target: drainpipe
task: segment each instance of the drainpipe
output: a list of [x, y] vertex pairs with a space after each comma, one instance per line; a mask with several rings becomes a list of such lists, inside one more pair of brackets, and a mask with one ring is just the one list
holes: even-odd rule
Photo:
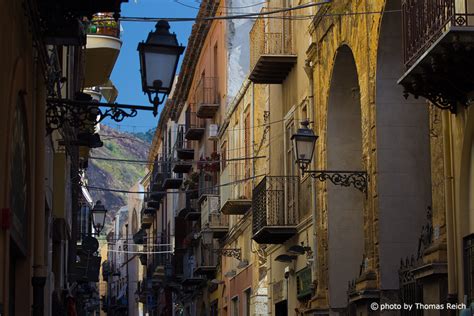
[[[317, 212], [316, 189], [315, 180], [311, 178], [311, 198], [312, 216], [313, 238], [311, 247], [313, 252], [312, 273], [312, 282], [314, 286], [317, 281], [317, 228], [317, 222], [316, 220], [317, 216]], [[314, 66], [311, 60], [306, 60], [305, 64], [304, 69], [308, 78], [308, 97], [309, 103], [308, 105], [309, 109], [308, 113], [311, 120], [315, 121], [314, 96], [314, 76], [313, 78]], [[312, 163], [312, 170], [316, 169], [315, 167], [316, 163], [316, 159], [313, 159]]]
[[448, 271], [448, 302], [456, 302], [458, 299], [458, 275], [457, 270], [458, 260], [457, 253], [458, 245], [456, 235], [456, 211], [455, 202], [453, 194], [454, 190], [454, 180], [453, 161], [452, 157], [453, 153], [452, 134], [452, 128], [451, 115], [448, 113], [443, 113], [444, 159], [445, 163], [444, 167], [445, 177], [446, 178], [445, 187], [446, 196], [445, 199], [446, 217], [447, 237]]
[[[44, 171], [45, 157], [45, 132], [46, 128], [45, 115], [45, 98], [43, 89], [35, 89], [36, 94], [35, 107], [35, 153], [34, 178], [34, 246], [33, 269], [32, 285], [33, 289], [33, 296], [32, 315], [36, 316], [40, 316], [44, 315], [45, 306], [44, 305], [44, 288], [46, 281], [45, 253], [44, 249], [45, 245], [45, 194], [44, 183], [45, 175]], [[39, 74], [36, 82], [41, 82]]]

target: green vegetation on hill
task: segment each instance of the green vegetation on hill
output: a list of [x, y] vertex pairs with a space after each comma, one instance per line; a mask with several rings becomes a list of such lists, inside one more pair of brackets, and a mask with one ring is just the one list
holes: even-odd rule
[[[90, 186], [111, 189], [127, 190], [131, 187], [145, 175], [147, 165], [139, 163], [130, 163], [108, 160], [90, 159], [87, 174], [88, 182]], [[146, 160], [150, 143], [132, 134], [119, 131], [102, 124], [99, 134], [105, 146], [91, 150], [91, 157], [134, 160]], [[121, 207], [127, 204], [127, 195], [122, 193], [90, 190], [91, 194], [94, 200], [101, 200], [110, 212], [109, 218], [113, 216]], [[152, 131], [147, 131], [144, 135]]]
[[147, 143], [151, 144], [156, 130], [156, 128], [153, 128], [145, 132], [141, 132], [129, 133], [132, 135], [142, 140]]

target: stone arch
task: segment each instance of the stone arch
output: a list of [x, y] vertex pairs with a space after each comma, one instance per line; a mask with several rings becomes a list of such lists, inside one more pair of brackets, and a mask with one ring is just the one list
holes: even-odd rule
[[376, 128], [376, 193], [378, 198], [376, 208], [378, 223], [378, 250], [380, 290], [394, 290], [399, 289], [399, 280], [398, 271], [401, 259], [417, 254], [418, 240], [423, 225], [427, 224], [427, 207], [431, 205], [431, 182], [428, 107], [425, 100], [410, 98], [406, 100], [403, 96], [403, 88], [396, 83], [405, 71], [402, 43], [402, 21], [401, 12], [396, 11], [402, 8], [399, 0], [386, 0], [385, 9], [392, 12], [382, 15], [377, 52], [377, 64], [375, 76]]
[[[364, 219], [363, 212], [365, 195], [351, 187], [336, 186], [328, 181], [327, 186], [328, 224], [328, 256], [329, 278], [329, 300], [330, 308], [334, 310], [347, 307], [347, 283], [359, 275], [359, 268], [363, 258], [364, 250]], [[355, 60], [351, 50], [348, 46], [344, 45], [337, 50], [333, 69], [328, 98], [327, 131], [327, 170], [364, 170], [362, 146], [361, 107], [358, 75]]]

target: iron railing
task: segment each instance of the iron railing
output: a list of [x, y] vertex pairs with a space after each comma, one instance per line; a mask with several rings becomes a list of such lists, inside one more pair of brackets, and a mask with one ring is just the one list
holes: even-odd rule
[[194, 276], [194, 271], [196, 267], [196, 260], [195, 256], [188, 253], [183, 256], [183, 279], [189, 278], [193, 278]]
[[[284, 12], [273, 14], [271, 19], [265, 16], [257, 18], [250, 32], [250, 41], [251, 45], [250, 60], [250, 69], [253, 69], [261, 55], [291, 55], [295, 54], [292, 41], [291, 12]], [[270, 10], [274, 10], [279, 8], [262, 8], [261, 12], [264, 13]]]
[[235, 183], [232, 185], [228, 185], [220, 187], [220, 193], [223, 203], [228, 200], [235, 199], [251, 199], [252, 193], [252, 182], [253, 181], [249, 180], [251, 172], [250, 168], [250, 164], [245, 162], [240, 161], [238, 162], [231, 162], [227, 163], [226, 167], [222, 170], [220, 175], [221, 183]]
[[295, 176], [265, 176], [262, 180], [253, 190], [252, 202], [253, 216], [253, 232], [254, 234], [264, 227], [269, 226], [296, 226], [298, 222], [297, 202], [299, 178]]
[[187, 125], [182, 124], [178, 124], [177, 127], [176, 135], [176, 139], [175, 143], [173, 147], [173, 152], [174, 152], [179, 149], [192, 149], [192, 144], [185, 138], [186, 126]]
[[206, 124], [206, 123], [205, 119], [201, 118], [199, 118], [196, 114], [195, 104], [191, 104], [188, 110], [185, 114], [185, 121], [186, 131], [187, 131], [192, 128], [205, 128]]
[[472, 234], [463, 238], [463, 252], [464, 272], [465, 296], [467, 298], [467, 302], [468, 306], [474, 301], [474, 278], [473, 280], [474, 272], [474, 264], [473, 266], [474, 258], [474, 234]]
[[[413, 257], [410, 259], [402, 260], [401, 265], [399, 270], [400, 294], [401, 303], [408, 304], [415, 307], [415, 303], [423, 303], [423, 287], [421, 283], [414, 277], [413, 270], [417, 267], [418, 263], [417, 260]], [[401, 309], [401, 316], [419, 316], [423, 315], [423, 309], [413, 308], [411, 310], [407, 309]]]
[[449, 27], [454, 26], [466, 27], [474, 25], [474, 5], [467, 0], [455, 1], [457, 0], [402, 0], [403, 37], [404, 51], [404, 61], [407, 68], [411, 67], [416, 61]]
[[200, 197], [204, 195], [218, 195], [219, 193], [219, 188], [217, 185], [217, 175], [214, 173], [210, 173], [203, 171], [200, 173], [199, 180], [199, 186], [198, 190], [199, 196]]
[[197, 262], [196, 266], [198, 267], [205, 266], [217, 266], [219, 257], [217, 252], [216, 249], [218, 248], [211, 244], [212, 245], [205, 245], [201, 243], [200, 247], [198, 249], [197, 258]]
[[205, 104], [211, 104], [216, 105], [220, 103], [218, 89], [218, 78], [214, 77], [201, 77], [201, 78], [197, 85], [195, 92], [195, 99], [198, 106]]
[[228, 216], [221, 213], [220, 210], [220, 196], [216, 195], [208, 195], [206, 199], [202, 201], [200, 206], [201, 216], [201, 229], [205, 229], [209, 228], [210, 229], [223, 228], [228, 227], [229, 223]]
[[96, 35], [102, 35], [115, 37], [120, 38], [120, 21], [115, 21], [113, 17], [113, 13], [99, 13], [94, 15], [90, 24], [87, 30], [87, 34]]

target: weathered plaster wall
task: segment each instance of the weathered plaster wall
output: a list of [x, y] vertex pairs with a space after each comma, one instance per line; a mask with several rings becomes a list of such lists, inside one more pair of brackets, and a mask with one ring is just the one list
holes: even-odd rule
[[[227, 20], [226, 35], [227, 61], [228, 72], [227, 83], [227, 102], [230, 102], [237, 94], [249, 71], [250, 49], [248, 34], [253, 24], [253, 20], [243, 19]], [[254, 13], [259, 12], [263, 3], [261, 0], [227, 0], [225, 6], [231, 9], [227, 9], [227, 15]]]

